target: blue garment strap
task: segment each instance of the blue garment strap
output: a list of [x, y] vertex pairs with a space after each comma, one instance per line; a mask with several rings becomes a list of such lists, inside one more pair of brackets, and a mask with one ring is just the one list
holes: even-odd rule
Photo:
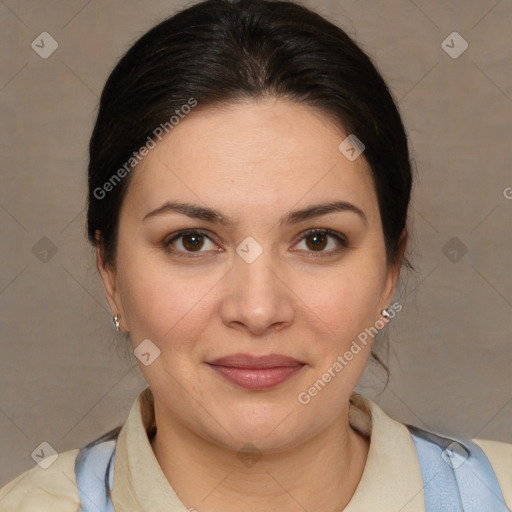
[[408, 428], [416, 448], [424, 482], [424, 491], [426, 512], [492, 512], [509, 512], [504, 500], [500, 487], [490, 463], [481, 448], [469, 439], [447, 438], [411, 425], [404, 425]]
[[75, 461], [75, 472], [78, 490], [81, 502], [81, 507], [78, 512], [114, 512], [113, 504], [111, 498], [111, 493], [113, 486], [115, 449], [119, 432], [121, 427], [116, 428], [85, 446], [80, 451]]

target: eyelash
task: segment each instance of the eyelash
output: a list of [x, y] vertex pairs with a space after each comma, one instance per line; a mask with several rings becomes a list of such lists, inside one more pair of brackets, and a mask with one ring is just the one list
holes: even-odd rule
[[[309, 257], [313, 258], [330, 256], [338, 253], [348, 248], [348, 243], [346, 237], [340, 233], [326, 228], [314, 228], [304, 232], [297, 243], [312, 235], [317, 234], [329, 235], [337, 240], [342, 248], [328, 251], [307, 251], [311, 253]], [[187, 258], [197, 258], [203, 251], [199, 251], [196, 253], [183, 251], [175, 249], [172, 245], [173, 242], [187, 235], [197, 235], [204, 236], [212, 242], [215, 243], [211, 236], [208, 235], [207, 232], [197, 229], [190, 229], [177, 232], [171, 238], [167, 238], [163, 243], [164, 248], [171, 253]]]

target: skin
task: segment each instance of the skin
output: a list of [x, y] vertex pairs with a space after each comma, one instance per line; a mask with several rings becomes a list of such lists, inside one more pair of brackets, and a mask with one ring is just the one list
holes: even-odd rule
[[[361, 479], [370, 443], [348, 423], [349, 399], [366, 366], [371, 350], [370, 342], [305, 406], [297, 400], [299, 392], [308, 390], [367, 327], [387, 324], [379, 313], [391, 304], [400, 268], [387, 265], [381, 220], [373, 182], [364, 155], [350, 162], [337, 148], [347, 135], [324, 115], [304, 105], [276, 98], [259, 101], [245, 100], [227, 106], [195, 110], [146, 156], [135, 172], [121, 209], [115, 269], [105, 265], [100, 243], [97, 249], [97, 264], [113, 314], [120, 314], [121, 330], [130, 332], [133, 348], [149, 338], [162, 352], [149, 366], [138, 364], [155, 398], [157, 433], [151, 445], [164, 474], [185, 506], [208, 512], [335, 511], [345, 508]], [[282, 353], [307, 363], [294, 377], [269, 390], [247, 390], [227, 381], [204, 362], [238, 352], [262, 355]], [[368, 222], [349, 211], [331, 213], [290, 225], [278, 221], [292, 210], [330, 201], [346, 201], [362, 209]], [[178, 201], [213, 208], [236, 223], [226, 226], [172, 212], [141, 219], [168, 201]], [[178, 231], [190, 228], [202, 229], [212, 238], [202, 237], [196, 250], [187, 237], [178, 238], [170, 245], [178, 252], [172, 253], [164, 245]], [[250, 235], [264, 251], [250, 264], [236, 253], [236, 247]], [[332, 229], [348, 238], [348, 249], [330, 235], [319, 238], [319, 249], [304, 232], [313, 228]], [[260, 459], [248, 468], [236, 454], [249, 442]]]

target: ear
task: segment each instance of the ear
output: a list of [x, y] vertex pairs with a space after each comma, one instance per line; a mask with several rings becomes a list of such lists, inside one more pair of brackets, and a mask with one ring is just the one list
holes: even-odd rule
[[380, 311], [389, 306], [394, 296], [404, 256], [407, 243], [407, 237], [408, 235], [405, 227], [402, 231], [399, 242], [399, 252], [396, 264], [388, 269], [386, 280], [385, 288], [381, 305]]
[[104, 245], [100, 232], [96, 230], [96, 265], [102, 281], [106, 297], [113, 315], [120, 315], [120, 331], [127, 331], [124, 312], [122, 307], [122, 303], [117, 284], [117, 273], [115, 268], [105, 262]]

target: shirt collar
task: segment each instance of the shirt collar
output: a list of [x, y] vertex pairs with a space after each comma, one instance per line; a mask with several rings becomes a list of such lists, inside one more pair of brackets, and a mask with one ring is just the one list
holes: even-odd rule
[[[349, 422], [352, 427], [370, 440], [370, 447], [363, 475], [351, 500], [343, 512], [379, 509], [424, 512], [421, 471], [412, 439], [406, 427], [385, 414], [377, 404], [354, 391], [350, 399]], [[150, 388], [146, 387], [137, 397], [119, 434], [116, 447], [112, 499], [116, 512], [132, 512], [136, 510], [143, 512], [188, 512], [181, 502], [167, 480], [153, 452], [150, 441], [155, 432], [154, 399]]]

